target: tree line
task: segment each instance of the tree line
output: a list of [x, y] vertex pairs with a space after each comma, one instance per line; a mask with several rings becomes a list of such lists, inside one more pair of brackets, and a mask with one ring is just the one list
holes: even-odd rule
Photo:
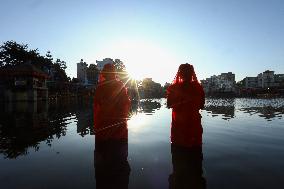
[[70, 79], [67, 75], [65, 71], [67, 67], [66, 62], [58, 58], [54, 59], [50, 51], [49, 51], [44, 55], [40, 54], [38, 49], [30, 49], [28, 45], [26, 44], [20, 44], [12, 40], [11, 41], [7, 41], [3, 43], [0, 47], [0, 68], [14, 66], [28, 62], [29, 62], [41, 70], [45, 72], [55, 81], [70, 81]]
[[[33, 49], [29, 48], [28, 44], [20, 44], [15, 41], [11, 40], [3, 43], [0, 47], [0, 68], [11, 67], [19, 65], [24, 63], [29, 62], [38, 68], [46, 73], [50, 77], [49, 80], [61, 83], [79, 83], [78, 79], [74, 78], [72, 79], [66, 75], [66, 62], [58, 58], [54, 58], [50, 51], [47, 51], [45, 55], [41, 55], [38, 49]], [[147, 98], [160, 98], [165, 96], [165, 91], [168, 84], [166, 84], [163, 86], [159, 83], [155, 82], [150, 78], [146, 78], [142, 80], [134, 80], [129, 77], [126, 67], [123, 61], [119, 59], [115, 59], [113, 63], [116, 69], [117, 76], [126, 86], [132, 99]], [[90, 64], [91, 70], [97, 70], [96, 65]], [[50, 89], [52, 91], [58, 91], [51, 86]], [[63, 87], [56, 87], [59, 88]], [[80, 60], [83, 61], [83, 59]]]

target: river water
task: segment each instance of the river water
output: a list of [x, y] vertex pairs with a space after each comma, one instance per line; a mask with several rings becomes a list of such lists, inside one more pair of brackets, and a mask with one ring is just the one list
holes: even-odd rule
[[[0, 110], [0, 187], [4, 189], [17, 188], [96, 188], [96, 180], [94, 163], [95, 137], [93, 129], [93, 118], [92, 101], [63, 101], [52, 104], [40, 103], [33, 103], [1, 104]], [[248, 99], [244, 98], [228, 99], [211, 99], [206, 99], [205, 109], [201, 111], [203, 130], [203, 177], [206, 182], [206, 188], [224, 188], [228, 189], [241, 188], [282, 188], [284, 184], [284, 99]], [[169, 178], [173, 171], [171, 152], [171, 146], [169, 140], [170, 134], [171, 110], [166, 108], [165, 99], [154, 99], [152, 100], [142, 100], [139, 104], [133, 105], [128, 123], [129, 136], [128, 141], [128, 161], [131, 169], [129, 177], [128, 188], [169, 188]], [[111, 177], [108, 182], [113, 182]]]

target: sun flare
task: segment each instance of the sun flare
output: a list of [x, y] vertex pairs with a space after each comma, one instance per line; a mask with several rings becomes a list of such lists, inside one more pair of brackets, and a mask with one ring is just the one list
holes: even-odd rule
[[152, 42], [148, 42], [139, 40], [125, 40], [110, 44], [100, 53], [100, 58], [104, 58], [109, 57], [118, 58], [122, 60], [126, 66], [126, 70], [131, 78], [138, 80], [149, 77], [158, 82], [164, 83], [166, 81], [171, 81], [177, 68], [178, 60], [168, 51], [164, 48]]

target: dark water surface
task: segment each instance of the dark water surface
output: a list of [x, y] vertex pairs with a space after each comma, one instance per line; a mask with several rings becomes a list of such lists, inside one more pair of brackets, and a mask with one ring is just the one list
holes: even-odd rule
[[[94, 149], [93, 114], [91, 102], [69, 101], [49, 105], [45, 103], [31, 104], [27, 103], [5, 104], [0, 105], [0, 188], [6, 189], [15, 188], [95, 188], [96, 184], [94, 161]], [[203, 171], [208, 189], [223, 188], [229, 189], [233, 188], [284, 188], [284, 98], [281, 99], [207, 99], [205, 109], [201, 111], [204, 131], [203, 140]], [[131, 170], [129, 178], [129, 188], [169, 188], [169, 177], [172, 173], [171, 147], [169, 142], [170, 132], [171, 110], [166, 108], [164, 99], [143, 101], [139, 105], [133, 105], [130, 119], [128, 123], [129, 130], [128, 153], [128, 160]], [[113, 182], [111, 177], [108, 182]]]

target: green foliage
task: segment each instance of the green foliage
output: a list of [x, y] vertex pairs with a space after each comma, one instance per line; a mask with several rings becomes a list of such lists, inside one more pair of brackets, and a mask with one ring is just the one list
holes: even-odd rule
[[119, 59], [115, 59], [114, 61], [114, 65], [118, 73], [119, 72], [125, 72], [126, 71], [126, 67], [123, 62]]
[[34, 61], [35, 60], [40, 56], [38, 52], [38, 49], [28, 49], [28, 45], [26, 44], [19, 44], [14, 41], [6, 41], [0, 48], [0, 67], [7, 66], [13, 66], [18, 64], [23, 63], [30, 60], [30, 61]]
[[115, 59], [114, 64], [115, 70], [116, 68], [117, 75], [120, 80], [125, 83], [128, 83], [129, 77], [128, 73], [127, 73], [125, 64], [119, 59]]
[[52, 80], [63, 81], [68, 81], [67, 74], [66, 76], [65, 69], [67, 68], [66, 63], [65, 61], [61, 61], [60, 59], [56, 59], [55, 63], [54, 61], [53, 63], [53, 58], [49, 50], [46, 54], [45, 56], [40, 55], [38, 51], [38, 49], [29, 49], [28, 45], [26, 44], [20, 44], [14, 41], [5, 41], [0, 47], [0, 67], [2, 67], [15, 66], [23, 63], [30, 62], [34, 65], [40, 69], [44, 71], [49, 75], [51, 76]]
[[154, 82], [151, 78], [146, 78], [142, 80], [142, 81], [138, 87], [139, 91], [139, 95], [140, 94], [142, 98], [159, 98], [164, 97], [164, 92], [163, 88], [160, 83], [158, 83]]

